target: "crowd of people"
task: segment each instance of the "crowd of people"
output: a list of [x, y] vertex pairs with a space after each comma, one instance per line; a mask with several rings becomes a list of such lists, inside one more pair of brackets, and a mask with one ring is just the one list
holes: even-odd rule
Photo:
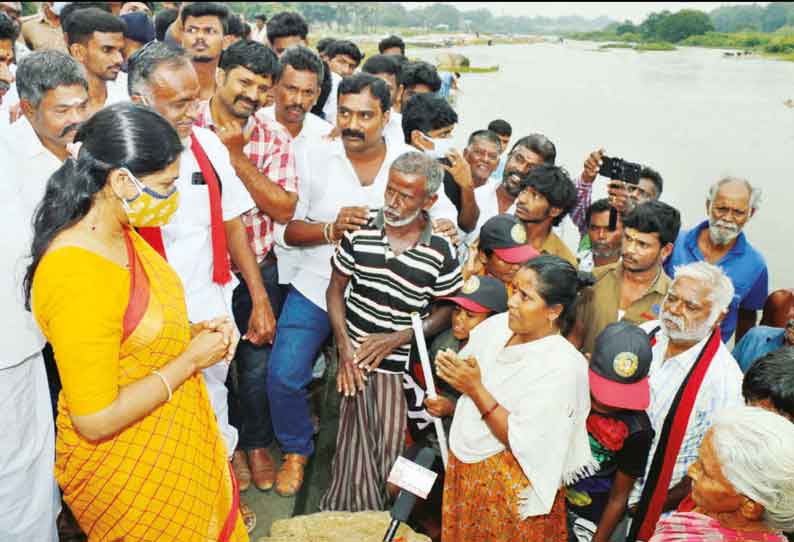
[[[593, 187], [608, 156], [602, 148], [591, 152], [574, 178], [557, 163], [557, 146], [547, 134], [513, 135], [508, 115], [470, 133], [461, 152], [452, 143], [459, 118], [449, 94], [459, 78], [407, 57], [403, 39], [389, 35], [367, 59], [355, 42], [312, 36], [299, 13], [283, 12], [248, 23], [223, 3], [177, 2], [156, 11], [152, 2], [42, 2], [40, 14], [22, 21], [20, 2], [0, 2], [0, 135], [2, 251], [3, 355], [0, 366], [0, 540], [109, 540], [247, 541], [256, 516], [239, 498], [252, 487], [290, 498], [301, 492], [319, 425], [307, 391], [314, 380], [331, 379], [340, 397], [335, 451], [321, 511], [387, 510], [397, 493], [387, 480], [395, 460], [429, 446], [437, 455], [435, 488], [410, 519], [412, 526], [442, 541], [784, 541], [794, 522], [794, 292], [769, 292], [767, 263], [742, 230], [760, 208], [761, 188], [740, 176], [702, 180], [705, 217], [685, 217], [663, 200], [663, 176], [645, 165], [637, 178], [607, 178], [607, 198], [593, 200]], [[429, 347], [438, 397], [430, 398], [418, 354], [422, 341]], [[419, 314], [423, 335], [416, 336], [410, 320]], [[433, 430], [440, 417], [446, 437]]]

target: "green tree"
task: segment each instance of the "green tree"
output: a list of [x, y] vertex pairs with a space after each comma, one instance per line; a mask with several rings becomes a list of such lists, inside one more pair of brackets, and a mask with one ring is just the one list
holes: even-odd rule
[[660, 21], [656, 29], [656, 38], [663, 41], [674, 42], [678, 42], [692, 35], [701, 35], [714, 30], [713, 24], [706, 13], [696, 10], [690, 10], [686, 9], [673, 14], [669, 15]]
[[650, 40], [658, 39], [658, 27], [662, 21], [669, 17], [671, 13], [665, 10], [665, 11], [652, 13], [639, 25], [639, 31], [643, 38], [643, 39]]
[[763, 31], [768, 32], [772, 32], [786, 25], [790, 11], [790, 3], [776, 2], [771, 2], [766, 8], [761, 21]]
[[761, 29], [761, 23], [765, 8], [758, 5], [754, 4], [749, 6], [722, 6], [710, 12], [709, 16], [717, 32], [758, 31]]
[[630, 33], [634, 33], [638, 32], [638, 29], [631, 21], [627, 20], [622, 23], [618, 24], [615, 28], [615, 32], [620, 35]]

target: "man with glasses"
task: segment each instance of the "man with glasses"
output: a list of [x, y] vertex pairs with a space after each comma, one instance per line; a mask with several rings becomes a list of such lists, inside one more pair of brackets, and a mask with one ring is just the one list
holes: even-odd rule
[[768, 271], [764, 257], [748, 242], [742, 230], [760, 206], [761, 191], [744, 179], [733, 177], [726, 177], [711, 185], [706, 203], [708, 218], [690, 231], [682, 233], [677, 240], [672, 254], [666, 263], [665, 268], [669, 274], [678, 266], [695, 261], [705, 261], [722, 267], [734, 285], [735, 295], [721, 324], [722, 340], [727, 342], [736, 330], [736, 341], [740, 340], [748, 330], [756, 325], [757, 311], [763, 308], [768, 294]]

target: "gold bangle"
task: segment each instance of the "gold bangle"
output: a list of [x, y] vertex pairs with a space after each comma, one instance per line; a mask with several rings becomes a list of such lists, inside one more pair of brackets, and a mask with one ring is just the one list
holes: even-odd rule
[[327, 244], [332, 244], [333, 242], [332, 238], [331, 237], [331, 232], [332, 224], [330, 223], [326, 223], [323, 229], [323, 234]]
[[162, 381], [167, 390], [168, 394], [168, 398], [167, 398], [166, 402], [169, 402], [172, 398], [172, 389], [170, 385], [166, 379], [160, 372], [155, 370], [156, 371], [152, 371], [152, 374], [157, 375]]

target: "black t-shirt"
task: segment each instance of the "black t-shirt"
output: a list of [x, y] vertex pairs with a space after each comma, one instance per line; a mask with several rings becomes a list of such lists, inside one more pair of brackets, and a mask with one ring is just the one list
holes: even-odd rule
[[[600, 462], [600, 468], [598, 472], [568, 488], [568, 505], [571, 511], [584, 518], [598, 524], [606, 506], [616, 471], [620, 471], [626, 475], [635, 478], [643, 476], [649, 456], [651, 444], [654, 434], [650, 421], [646, 413], [641, 411], [625, 411], [608, 415], [592, 412], [588, 419], [588, 433], [594, 458]], [[628, 434], [619, 445], [617, 435], [626, 430]], [[621, 430], [621, 424], [626, 428]]]

